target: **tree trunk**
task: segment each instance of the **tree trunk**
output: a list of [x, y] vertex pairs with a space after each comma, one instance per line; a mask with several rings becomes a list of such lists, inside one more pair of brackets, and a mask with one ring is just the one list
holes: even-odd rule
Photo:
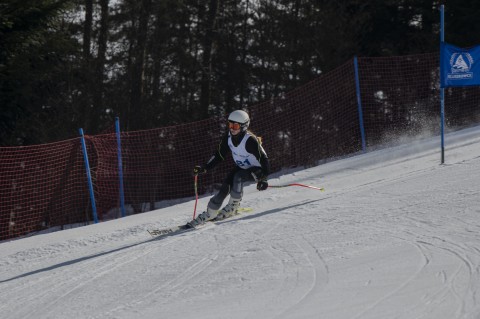
[[[151, 7], [151, 0], [142, 0], [141, 4], [137, 37], [137, 41], [134, 50], [134, 59], [132, 67], [130, 110], [131, 108], [130, 116], [132, 116], [132, 122], [133, 129], [137, 129], [141, 127], [142, 119], [142, 111], [144, 99], [144, 85], [145, 57], [147, 37], [149, 18]], [[148, 113], [143, 115], [148, 116]]]
[[206, 30], [203, 47], [204, 49], [202, 61], [201, 93], [200, 100], [200, 108], [197, 113], [197, 119], [203, 119], [208, 117], [208, 111], [210, 103], [210, 91], [212, 72], [212, 51], [214, 40], [214, 32], [216, 23], [216, 19], [218, 8], [218, 0], [211, 0], [210, 3], [209, 10], [206, 23]]
[[88, 61], [90, 59], [91, 37], [92, 30], [93, 14], [93, 0], [85, 0], [85, 20], [84, 24], [83, 43], [83, 56], [85, 61]]
[[158, 107], [158, 113], [161, 117], [161, 124], [166, 124], [169, 120], [169, 112], [167, 104], [162, 98], [162, 89], [164, 89], [161, 85], [160, 81], [162, 72], [162, 61], [166, 55], [163, 51], [164, 45], [168, 40], [166, 35], [167, 33], [167, 25], [166, 18], [167, 10], [166, 6], [170, 4], [164, 2], [157, 4], [158, 8], [156, 12], [156, 18], [153, 42], [153, 53], [152, 51], [153, 59], [152, 86], [152, 103]]
[[93, 0], [85, 0], [85, 21], [83, 27], [83, 48], [82, 46], [83, 54], [83, 62], [82, 64], [83, 68], [82, 72], [83, 78], [83, 82], [81, 85], [83, 86], [82, 95], [80, 98], [80, 106], [78, 110], [79, 126], [86, 128], [89, 117], [90, 109], [90, 102], [91, 90], [93, 89], [91, 73], [91, 39], [92, 35], [93, 15]]
[[101, 13], [100, 26], [98, 41], [98, 51], [95, 66], [93, 83], [95, 84], [93, 91], [93, 104], [94, 108], [90, 120], [90, 131], [98, 131], [99, 127], [99, 121], [105, 110], [105, 106], [103, 105], [104, 83], [104, 79], [107, 43], [109, 28], [108, 30], [109, 10], [109, 0], [100, 0]]

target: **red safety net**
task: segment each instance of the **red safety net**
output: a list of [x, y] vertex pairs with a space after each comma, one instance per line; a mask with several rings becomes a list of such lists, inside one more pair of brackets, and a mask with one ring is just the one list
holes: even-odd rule
[[[354, 62], [353, 58], [333, 71], [323, 75], [305, 85], [274, 99], [269, 100], [247, 108], [251, 118], [250, 130], [261, 137], [274, 173], [284, 168], [313, 166], [336, 157], [348, 155], [363, 150], [356, 90]], [[80, 140], [76, 139], [57, 143], [27, 147], [0, 148], [0, 240], [20, 236], [49, 227], [92, 222], [92, 212]], [[192, 199], [194, 195], [192, 170], [195, 165], [204, 164], [216, 149], [226, 129], [226, 115], [192, 123], [156, 129], [121, 133], [121, 145], [126, 213], [131, 214], [147, 211], [183, 198]], [[409, 56], [381, 58], [358, 58], [358, 72], [366, 145], [370, 148], [401, 140], [406, 136], [414, 138], [440, 134], [439, 54], [423, 54]], [[117, 137], [110, 128], [105, 134], [85, 136], [99, 220], [121, 217], [120, 205]], [[445, 90], [445, 114], [447, 131], [480, 123], [480, 87], [450, 88]], [[212, 193], [233, 165], [230, 157], [218, 167], [199, 179], [199, 194]]]
[[[223, 119], [214, 118], [207, 120], [183, 125], [150, 130], [121, 133], [122, 159], [125, 201], [127, 214], [143, 212], [154, 209], [159, 201], [193, 196], [194, 192], [192, 171], [195, 164], [204, 164], [209, 158], [218, 144], [226, 124]], [[87, 138], [93, 143], [99, 159], [95, 175], [97, 200], [96, 201], [100, 219], [121, 216], [119, 201], [119, 183], [116, 134], [106, 134]], [[205, 174], [201, 179], [200, 192], [205, 192], [207, 185], [212, 185], [218, 172], [216, 169], [215, 174]], [[226, 169], [226, 163], [219, 166], [220, 174], [222, 169]]]
[[250, 107], [253, 131], [263, 138], [265, 148], [270, 159], [273, 171], [277, 171], [283, 168], [299, 166], [312, 166], [325, 159], [356, 152], [361, 149], [359, 124], [356, 99], [353, 61], [348, 61], [347, 63], [307, 84], [278, 98]]
[[[368, 146], [374, 146], [401, 140], [406, 141], [400, 137], [417, 138], [421, 136], [431, 136], [440, 134], [440, 104], [439, 53], [424, 54], [395, 57], [369, 58], [359, 58], [359, 74], [361, 90], [361, 100], [364, 117], [365, 133]], [[480, 87], [469, 87], [467, 88], [451, 88], [445, 89], [445, 124], [447, 130], [453, 130], [479, 123], [480, 110], [478, 107], [480, 99]]]
[[57, 143], [24, 147], [0, 147], [0, 239], [12, 238], [51, 227], [88, 222], [92, 217], [91, 213], [84, 162], [79, 138]]

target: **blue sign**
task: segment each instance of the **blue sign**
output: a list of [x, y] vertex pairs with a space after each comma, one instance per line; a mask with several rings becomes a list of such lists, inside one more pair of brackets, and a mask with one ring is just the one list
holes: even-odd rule
[[440, 79], [442, 88], [447, 87], [478, 86], [480, 86], [480, 45], [467, 49], [460, 48], [443, 42], [441, 43], [440, 62]]

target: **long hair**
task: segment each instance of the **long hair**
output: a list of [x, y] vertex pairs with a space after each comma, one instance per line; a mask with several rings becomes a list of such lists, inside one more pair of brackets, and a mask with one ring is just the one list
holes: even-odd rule
[[250, 130], [245, 131], [250, 134], [252, 137], [256, 138], [260, 146], [261, 145], [262, 145], [263, 140], [262, 139], [260, 136], [258, 136]]

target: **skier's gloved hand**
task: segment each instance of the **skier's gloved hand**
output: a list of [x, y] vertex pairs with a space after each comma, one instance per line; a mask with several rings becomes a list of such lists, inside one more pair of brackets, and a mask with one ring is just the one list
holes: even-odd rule
[[195, 166], [193, 171], [194, 175], [198, 175], [205, 174], [207, 171], [205, 167], [203, 166], [197, 165]]
[[268, 182], [266, 180], [262, 180], [257, 183], [257, 189], [260, 191], [266, 190], [268, 187]]

